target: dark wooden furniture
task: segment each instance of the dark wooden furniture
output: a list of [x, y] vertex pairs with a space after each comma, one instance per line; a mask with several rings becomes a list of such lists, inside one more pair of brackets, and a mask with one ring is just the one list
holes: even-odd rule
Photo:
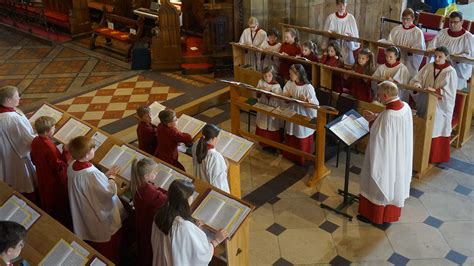
[[[102, 19], [98, 27], [93, 30], [92, 36], [90, 44], [90, 49], [95, 49], [98, 45], [96, 44], [96, 40], [98, 36], [104, 37], [106, 41], [105, 45], [99, 45], [104, 48], [122, 54], [127, 58], [130, 58], [131, 50], [134, 44], [140, 39], [143, 29], [143, 17], [139, 17], [138, 20], [135, 20], [108, 13], [104, 8]], [[127, 45], [127, 49], [125, 53], [122, 49], [114, 47], [111, 40], [114, 40]]]

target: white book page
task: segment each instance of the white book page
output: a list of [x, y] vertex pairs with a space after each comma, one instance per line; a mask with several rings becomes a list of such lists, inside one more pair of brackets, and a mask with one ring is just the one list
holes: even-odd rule
[[56, 123], [61, 119], [63, 114], [62, 112], [58, 111], [51, 107], [45, 104], [44, 104], [29, 118], [30, 123], [34, 124], [37, 119], [42, 116], [48, 116], [53, 118], [56, 122]]
[[180, 116], [177, 122], [177, 126], [176, 124], [177, 129], [181, 131], [189, 134], [189, 133], [184, 131], [185, 126], [191, 121], [191, 117], [187, 115], [184, 114]]
[[163, 189], [168, 190], [168, 187], [165, 188], [165, 185], [172, 175], [170, 172], [171, 169], [162, 164], [158, 164], [157, 168], [158, 170], [154, 182], [155, 186], [159, 187]]
[[160, 111], [167, 109], [165, 108], [167, 107], [155, 101], [149, 107], [151, 112], [152, 124], [157, 125], [160, 123], [158, 115], [159, 115]]
[[30, 215], [28, 220], [26, 220], [24, 224], [23, 224], [27, 230], [32, 226], [35, 221], [39, 219], [41, 215], [36, 211], [28, 205], [25, 205], [23, 208], [24, 211]]
[[113, 167], [115, 165], [117, 165], [117, 161], [121, 154], [126, 152], [119, 147], [120, 146], [114, 145], [104, 157], [100, 162], [101, 165], [109, 169]]
[[189, 116], [185, 114], [184, 114], [179, 118], [177, 128], [181, 131], [189, 134], [194, 138], [205, 125], [206, 123], [202, 121]]
[[254, 107], [270, 112], [274, 110], [276, 108], [272, 106], [271, 106], [261, 103], [257, 103], [253, 105]]
[[134, 154], [137, 159], [140, 160], [144, 158], [146, 158], [148, 157], [139, 152], [131, 148], [124, 144], [120, 147], [124, 150]]
[[96, 257], [90, 264], [89, 266], [106, 266], [107, 264], [98, 258]]
[[221, 229], [215, 226], [215, 218], [218, 213], [225, 203], [225, 199], [222, 198], [215, 195], [212, 190], [201, 203], [195, 211], [194, 210], [193, 217], [202, 221], [209, 226], [217, 230]]
[[241, 159], [247, 152], [251, 147], [253, 143], [245, 139], [227, 132], [222, 132], [219, 134], [219, 138], [220, 137], [222, 133], [226, 134], [225, 138], [230, 138], [230, 141], [222, 151], [218, 150], [216, 145], [216, 150], [217, 150], [225, 157], [235, 162], [239, 162]]
[[85, 257], [80, 253], [75, 250], [71, 251], [61, 264], [63, 266], [68, 266], [85, 265], [87, 261], [87, 258]]
[[73, 253], [73, 248], [66, 242], [65, 242], [62, 238], [48, 254], [40, 263], [39, 265], [42, 266], [61, 265], [61, 264], [72, 251]]
[[96, 132], [95, 132], [92, 138], [95, 144], [96, 150], [107, 140], [107, 136], [104, 134], [98, 131]]
[[78, 121], [74, 119], [69, 119], [54, 136], [57, 140], [63, 143], [69, 143], [70, 140], [76, 137], [85, 135], [89, 132], [91, 128], [86, 125], [81, 123]]
[[211, 222], [213, 226], [211, 227], [218, 229], [223, 228], [230, 232], [230, 225], [236, 222], [236, 217], [240, 212], [241, 210], [235, 206], [227, 204], [224, 204], [218, 213]]
[[231, 136], [228, 132], [221, 130], [218, 136], [218, 139], [216, 144], [215, 149], [222, 154], [223, 154], [224, 151], [226, 147], [230, 142], [231, 140]]
[[88, 257], [90, 254], [90, 252], [78, 243], [74, 241], [70, 243], [72, 244], [71, 245], [74, 249], [85, 257]]
[[19, 205], [10, 200], [4, 203], [4, 204], [0, 209], [0, 220], [6, 220], [4, 221], [10, 220], [10, 219], [13, 215], [20, 207]]

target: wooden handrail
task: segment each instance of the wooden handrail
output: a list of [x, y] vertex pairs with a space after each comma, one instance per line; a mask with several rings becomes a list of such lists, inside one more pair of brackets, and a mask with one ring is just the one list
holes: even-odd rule
[[[381, 42], [374, 40], [367, 39], [363, 38], [344, 35], [338, 33], [320, 30], [315, 29], [307, 27], [294, 25], [283, 23], [279, 23], [282, 27], [293, 28], [306, 32], [330, 38], [338, 39], [342, 39], [348, 41], [353, 41], [361, 43], [368, 43], [380, 46], [386, 48], [391, 46], [395, 46], [399, 48], [404, 51], [416, 54], [427, 56], [431, 56], [434, 54], [434, 50], [422, 50], [400, 45], [397, 45], [385, 42]], [[469, 58], [465, 56], [459, 55], [450, 55], [450, 60], [457, 62], [465, 63], [474, 65], [474, 58]]]
[[[321, 63], [310, 61], [303, 60], [295, 57], [280, 54], [280, 53], [269, 51], [264, 50], [253, 46], [236, 43], [231, 43], [231, 45], [245, 49], [254, 51], [279, 57], [298, 62], [314, 65], [336, 72], [357, 77], [360, 78], [372, 80], [378, 82], [386, 81], [384, 79], [358, 73], [354, 71], [340, 68], [332, 67]], [[441, 95], [435, 92], [425, 90], [421, 88], [421, 89], [411, 85], [398, 83], [397, 85], [402, 89], [431, 94], [437, 97], [442, 97]]]

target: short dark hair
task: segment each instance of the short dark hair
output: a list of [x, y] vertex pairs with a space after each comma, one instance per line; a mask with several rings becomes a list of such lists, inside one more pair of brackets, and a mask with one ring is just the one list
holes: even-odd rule
[[439, 46], [441, 47], [438, 47], [434, 50], [437, 52], [442, 52], [447, 56], [449, 56], [450, 55], [449, 50], [448, 48], [444, 46]]
[[463, 20], [463, 16], [462, 12], [458, 11], [452, 11], [454, 12], [450, 13], [449, 17], [450, 19], [452, 18], [456, 18], [456, 17], [460, 19], [461, 20]]
[[26, 231], [25, 227], [18, 223], [10, 221], [0, 221], [0, 254], [6, 252], [10, 248], [15, 248], [20, 242], [26, 238]]
[[279, 37], [279, 33], [278, 29], [277, 29], [273, 27], [273, 28], [270, 29], [267, 33], [268, 36], [274, 35], [275, 36], [278, 38]]
[[173, 122], [173, 121], [176, 116], [176, 114], [174, 110], [169, 109], [165, 109], [165, 110], [160, 111], [159, 116], [160, 122], [164, 124], [167, 124]]

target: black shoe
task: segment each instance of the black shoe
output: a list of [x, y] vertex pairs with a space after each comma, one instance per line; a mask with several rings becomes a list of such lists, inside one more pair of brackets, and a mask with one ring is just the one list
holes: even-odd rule
[[362, 222], [365, 223], [366, 223], [370, 224], [371, 222], [369, 219], [361, 215], [357, 215], [357, 219]]

